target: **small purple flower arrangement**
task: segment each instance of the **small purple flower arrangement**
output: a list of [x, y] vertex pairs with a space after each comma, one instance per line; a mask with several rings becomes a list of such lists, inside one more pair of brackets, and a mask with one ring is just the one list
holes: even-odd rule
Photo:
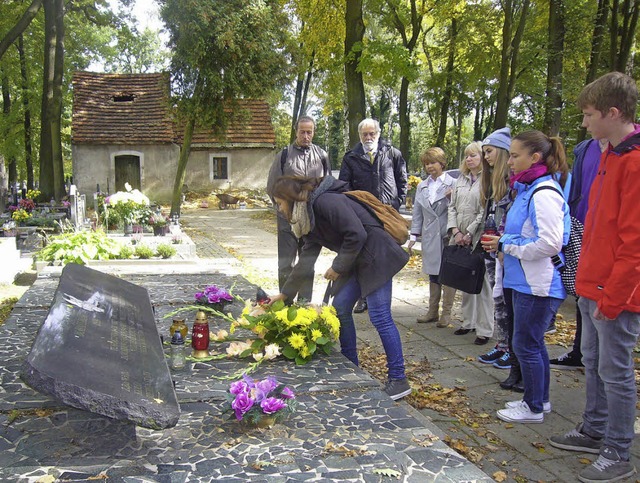
[[269, 427], [295, 411], [296, 400], [293, 391], [288, 387], [279, 383], [275, 377], [271, 376], [259, 381], [254, 380], [245, 374], [242, 379], [231, 383], [227, 396], [236, 419], [260, 427]]
[[196, 303], [203, 306], [213, 308], [217, 310], [222, 311], [225, 305], [232, 302], [234, 298], [228, 291], [215, 285], [210, 285], [205, 288], [203, 292], [197, 292], [194, 296]]

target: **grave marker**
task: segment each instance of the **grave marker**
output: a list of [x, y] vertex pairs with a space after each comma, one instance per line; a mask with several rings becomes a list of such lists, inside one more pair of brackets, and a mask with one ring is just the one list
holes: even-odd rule
[[179, 417], [179, 406], [155, 321], [147, 289], [78, 264], [69, 264], [64, 267], [49, 314], [41, 327], [24, 365], [22, 377], [32, 388], [51, 395], [68, 405], [117, 419], [125, 419], [148, 428], [159, 429], [175, 426]]

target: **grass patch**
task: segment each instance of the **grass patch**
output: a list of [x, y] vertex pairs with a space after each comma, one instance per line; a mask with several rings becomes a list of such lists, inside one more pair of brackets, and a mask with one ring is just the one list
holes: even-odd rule
[[9, 316], [15, 304], [17, 303], [18, 299], [17, 297], [11, 297], [5, 299], [0, 302], [0, 325], [2, 325]]

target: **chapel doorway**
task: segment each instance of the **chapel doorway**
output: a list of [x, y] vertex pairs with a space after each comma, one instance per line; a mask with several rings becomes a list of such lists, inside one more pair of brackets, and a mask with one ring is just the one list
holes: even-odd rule
[[116, 191], [126, 191], [125, 187], [125, 183], [129, 183], [132, 189], [136, 189], [141, 190], [140, 161], [140, 157], [135, 155], [119, 155], [115, 157], [115, 187]]

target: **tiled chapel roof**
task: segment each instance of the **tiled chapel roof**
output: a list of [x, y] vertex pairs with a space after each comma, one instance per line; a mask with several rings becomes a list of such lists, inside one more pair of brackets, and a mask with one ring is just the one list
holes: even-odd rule
[[[152, 144], [182, 142], [182, 129], [173, 123], [169, 94], [169, 73], [139, 74], [110, 74], [83, 72], [76, 72], [73, 78], [73, 110], [72, 139], [74, 144]], [[241, 115], [231, 122], [224, 136], [215, 136], [211, 130], [197, 129], [193, 137], [192, 146], [222, 145], [227, 146], [238, 145], [242, 146], [271, 145], [275, 144], [275, 136], [268, 105], [265, 101], [241, 99], [233, 109]]]
[[174, 133], [170, 115], [169, 96], [169, 77], [167, 73], [144, 74], [108, 74], [84, 72], [76, 72], [73, 78], [73, 107], [72, 138], [74, 144], [152, 144], [173, 142]]

